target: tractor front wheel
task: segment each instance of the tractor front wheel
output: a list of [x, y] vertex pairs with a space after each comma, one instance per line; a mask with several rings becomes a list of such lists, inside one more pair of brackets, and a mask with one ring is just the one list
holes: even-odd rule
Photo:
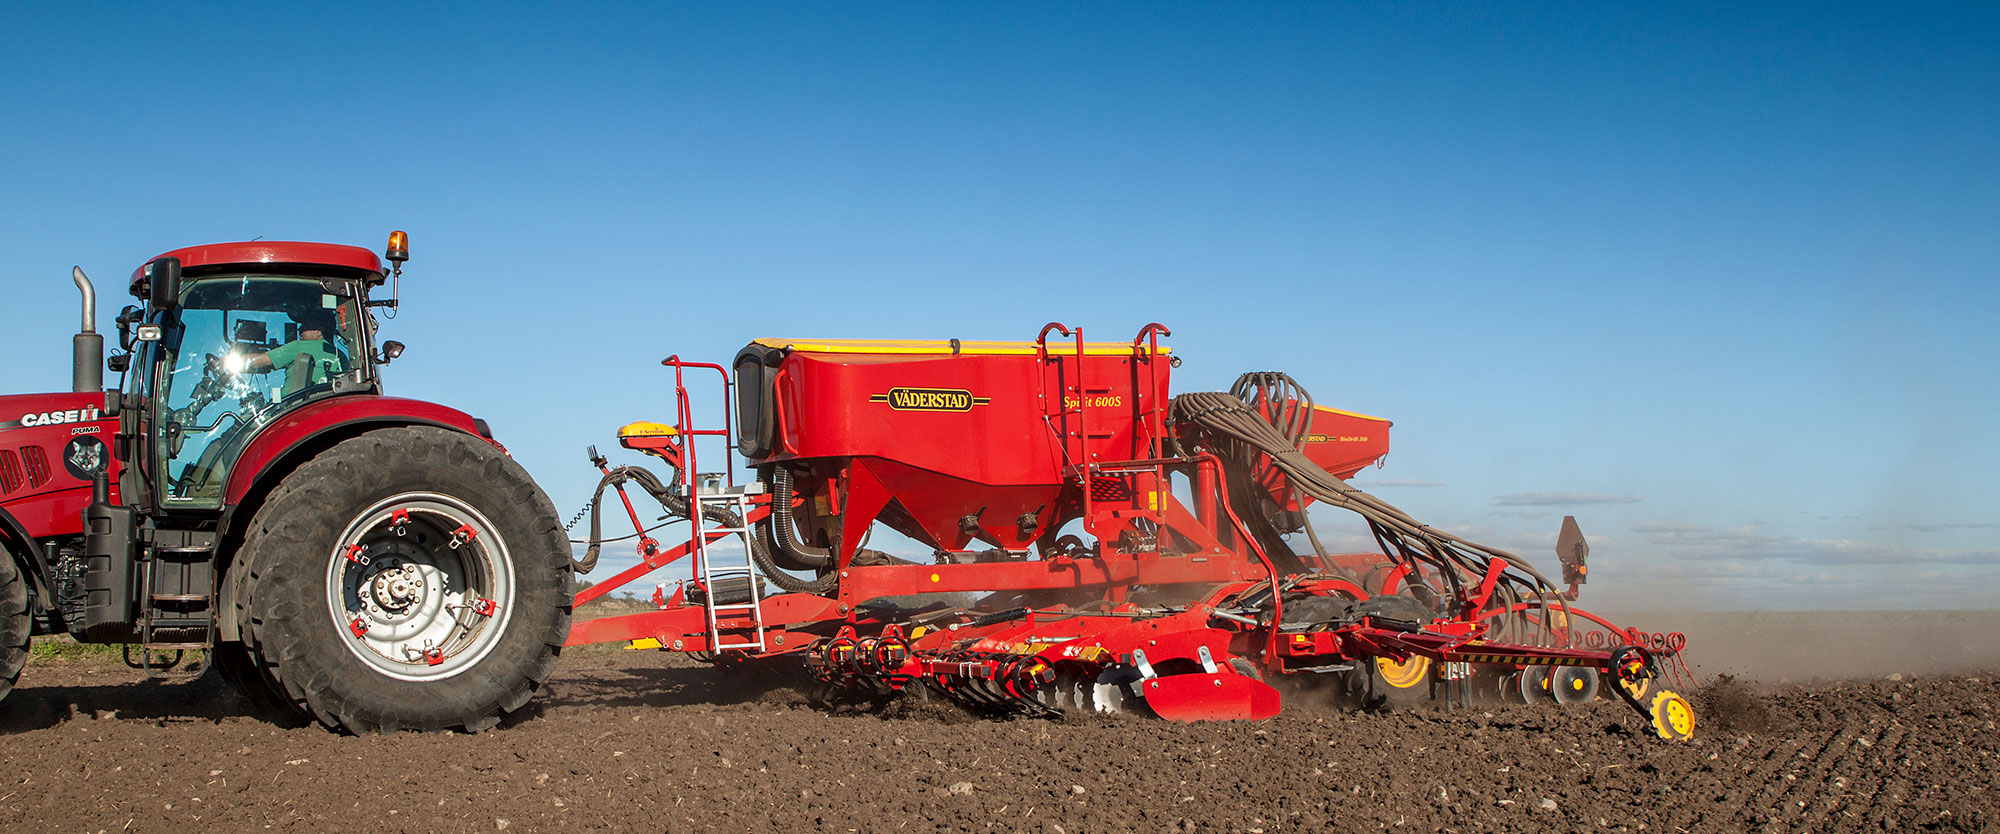
[[553, 506], [520, 466], [490, 444], [469, 435], [432, 427], [375, 430], [336, 445], [291, 473], [257, 513], [243, 545], [246, 647], [276, 692], [329, 727], [356, 733], [448, 729], [483, 730], [524, 704], [551, 673], [569, 627], [571, 593], [569, 551]]
[[13, 558], [4, 548], [0, 548], [0, 700], [4, 700], [16, 683], [28, 657], [32, 626], [26, 581]]

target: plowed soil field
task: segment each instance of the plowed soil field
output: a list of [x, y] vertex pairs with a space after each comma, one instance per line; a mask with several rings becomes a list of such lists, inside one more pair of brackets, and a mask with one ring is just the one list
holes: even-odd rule
[[789, 677], [731, 674], [668, 654], [598, 648], [567, 653], [557, 676], [521, 717], [485, 734], [347, 738], [259, 713], [214, 676], [181, 683], [147, 683], [115, 662], [37, 659], [0, 710], [7, 773], [0, 787], [0, 830], [49, 832], [216, 831], [956, 831], [1120, 832], [1129, 831], [1985, 831], [2000, 828], [1994, 785], [2000, 782], [2000, 669], [1783, 684], [1713, 678], [1693, 696], [1702, 722], [1692, 743], [1660, 741], [1621, 703], [1356, 714], [1298, 695], [1270, 722], [1186, 725], [1122, 716], [1005, 720], [973, 719], [946, 707], [903, 705], [883, 711], [813, 706]]

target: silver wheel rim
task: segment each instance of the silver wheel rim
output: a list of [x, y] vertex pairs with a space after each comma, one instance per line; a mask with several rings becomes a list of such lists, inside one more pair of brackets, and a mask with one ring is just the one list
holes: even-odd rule
[[458, 498], [435, 493], [405, 493], [380, 501], [354, 517], [331, 554], [326, 577], [327, 598], [333, 626], [350, 653], [381, 674], [401, 680], [426, 681], [453, 677], [476, 665], [498, 644], [513, 610], [514, 578], [505, 543], [487, 518]]

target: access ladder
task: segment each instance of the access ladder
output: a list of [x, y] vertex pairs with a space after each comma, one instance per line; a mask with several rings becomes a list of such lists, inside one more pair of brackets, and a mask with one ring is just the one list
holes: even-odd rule
[[[747, 493], [737, 490], [711, 491], [689, 484], [690, 505], [697, 510], [692, 521], [696, 584], [704, 590], [703, 608], [710, 651], [749, 650], [761, 653], [766, 650], [764, 618], [758, 591], [759, 571], [751, 559], [752, 531], [748, 524], [750, 502]], [[716, 553], [710, 538], [719, 533], [741, 545], [740, 562], [731, 560], [730, 547]], [[716, 526], [704, 526], [711, 508], [721, 510], [736, 521]], [[740, 603], [735, 590], [739, 581], [743, 589]]]

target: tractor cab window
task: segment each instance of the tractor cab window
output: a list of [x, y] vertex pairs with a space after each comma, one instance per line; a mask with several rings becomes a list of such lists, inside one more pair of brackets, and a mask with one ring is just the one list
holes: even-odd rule
[[164, 507], [218, 507], [228, 468], [257, 430], [283, 411], [332, 393], [336, 380], [358, 368], [355, 358], [360, 339], [357, 299], [315, 279], [262, 276], [230, 276], [199, 279], [186, 284], [180, 305], [168, 314], [160, 354], [157, 388], [160, 495]]

